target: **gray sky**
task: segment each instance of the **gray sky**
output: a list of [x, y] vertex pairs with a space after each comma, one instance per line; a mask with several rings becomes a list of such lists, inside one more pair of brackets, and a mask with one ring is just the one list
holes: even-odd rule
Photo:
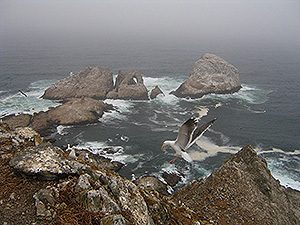
[[300, 42], [300, 1], [281, 0], [155, 0], [0, 0], [0, 42], [4, 43], [18, 40], [53, 39], [80, 39], [85, 38], [98, 40], [121, 39], [131, 39], [194, 40], [212, 39], [241, 40], [252, 40], [277, 42]]

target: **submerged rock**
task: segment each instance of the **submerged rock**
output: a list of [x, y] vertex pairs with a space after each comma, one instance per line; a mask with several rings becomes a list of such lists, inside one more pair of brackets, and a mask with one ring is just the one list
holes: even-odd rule
[[221, 58], [213, 54], [206, 53], [195, 63], [188, 79], [183, 83], [180, 86], [177, 90], [170, 92], [178, 97], [199, 98], [206, 94], [213, 93], [223, 94], [237, 92], [241, 87], [238, 69]]
[[107, 94], [107, 98], [115, 99], [136, 100], [148, 100], [148, 91], [145, 85], [143, 80], [142, 73], [138, 71], [129, 71], [125, 72], [123, 71], [119, 71], [113, 91], [112, 91]]
[[84, 70], [78, 73], [79, 74], [72, 75], [56, 83], [47, 89], [42, 97], [46, 99], [58, 99], [56, 100], [70, 98], [90, 97], [100, 99], [105, 99], [107, 93], [113, 89], [113, 75], [111, 71], [107, 69], [104, 69], [96, 67], [89, 67]]
[[159, 95], [161, 94], [164, 95], [163, 91], [160, 89], [158, 85], [157, 85], [151, 90], [150, 95], [150, 99], [154, 99], [155, 98]]
[[194, 182], [178, 191], [173, 198], [180, 201], [193, 210], [200, 216], [208, 218], [218, 224], [243, 224], [247, 223], [252, 224], [300, 224], [299, 215], [293, 210], [298, 207], [291, 201], [286, 188], [280, 185], [279, 181], [274, 179], [271, 174], [264, 159], [258, 156], [251, 146], [246, 146], [239, 152], [226, 162], [215, 172], [206, 179], [201, 181]]

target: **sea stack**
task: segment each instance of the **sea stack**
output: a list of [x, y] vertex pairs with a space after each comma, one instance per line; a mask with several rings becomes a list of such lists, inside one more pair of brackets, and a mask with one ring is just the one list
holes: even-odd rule
[[185, 98], [201, 98], [203, 95], [213, 93], [221, 94], [225, 94], [232, 93], [238, 91], [241, 87], [239, 72], [237, 68], [220, 57], [210, 53], [205, 53], [199, 60], [195, 62], [189, 77], [185, 82], [181, 84], [177, 90], [170, 92], [178, 97]]

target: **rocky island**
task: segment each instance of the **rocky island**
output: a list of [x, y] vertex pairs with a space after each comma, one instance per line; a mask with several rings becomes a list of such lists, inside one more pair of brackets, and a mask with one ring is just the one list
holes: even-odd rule
[[0, 123], [0, 186], [0, 224], [101, 224], [105, 225], [122, 224], [136, 224], [140, 225], [157, 224], [267, 224], [280, 224], [295, 225], [300, 223], [300, 192], [281, 186], [279, 182], [273, 178], [264, 159], [258, 156], [251, 146], [246, 146], [224, 163], [220, 168], [204, 179], [194, 181], [186, 186], [179, 189], [172, 195], [167, 192], [166, 185], [154, 177], [141, 177], [134, 183], [115, 172], [119, 166], [107, 160], [87, 152], [74, 149], [73, 154], [65, 151], [44, 141], [38, 133], [28, 127], [12, 129], [6, 124]]
[[206, 53], [197, 61], [195, 63], [193, 67], [188, 79], [181, 84], [176, 90], [170, 93], [178, 97], [185, 98], [199, 98], [206, 94], [214, 93], [221, 94], [226, 94], [235, 92], [239, 90], [241, 86], [238, 69], [220, 57], [210, 53]]
[[61, 80], [54, 84], [46, 90], [42, 97], [42, 98], [60, 100], [70, 98], [90, 97], [97, 99], [115, 99], [138, 100], [149, 100], [148, 91], [144, 84], [143, 79], [143, 74], [138, 71], [119, 71], [117, 75], [115, 83], [114, 83], [112, 71], [108, 69], [104, 69], [97, 67], [88, 67], [82, 71], [77, 74], [71, 75], [62, 80]]

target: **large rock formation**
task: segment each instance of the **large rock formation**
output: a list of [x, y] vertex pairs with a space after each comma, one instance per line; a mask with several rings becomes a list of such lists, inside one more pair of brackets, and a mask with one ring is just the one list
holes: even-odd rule
[[[273, 178], [268, 168], [265, 160], [257, 155], [255, 151], [250, 146], [246, 146], [239, 152], [226, 162], [215, 172], [206, 179], [201, 181], [196, 181], [180, 190], [176, 194], [173, 198], [181, 202], [196, 212], [200, 217], [204, 217], [213, 221], [217, 224], [286, 224], [285, 225], [300, 224], [299, 214], [300, 210], [296, 205], [300, 203], [295, 203], [295, 198], [289, 196], [289, 190], [280, 185], [279, 181]], [[299, 198], [300, 192], [296, 192]]]
[[188, 79], [183, 83], [180, 86], [177, 90], [170, 92], [178, 97], [182, 97], [199, 98], [206, 94], [212, 93], [216, 93], [223, 94], [235, 92], [239, 90], [241, 86], [238, 69], [221, 58], [213, 54], [206, 53], [195, 63]]
[[119, 71], [117, 78], [115, 83], [114, 90], [112, 91], [107, 94], [107, 98], [118, 99], [123, 99], [130, 100], [128, 99], [137, 100], [147, 100], [149, 99], [148, 94], [148, 92], [143, 80], [142, 73], [138, 71], [129, 71], [125, 72], [123, 71]]
[[84, 70], [78, 73], [79, 74], [72, 75], [56, 83], [47, 89], [42, 97], [46, 99], [57, 99], [57, 100], [69, 98], [90, 97], [100, 99], [105, 99], [107, 93], [113, 89], [113, 75], [111, 71], [107, 69], [101, 69], [97, 67], [89, 67]]
[[16, 116], [8, 116], [1, 119], [6, 123], [12, 128], [20, 127], [29, 126], [33, 128], [37, 131], [43, 134], [47, 134], [47, 130], [58, 125], [64, 125], [85, 124], [97, 122], [100, 117], [102, 116], [105, 111], [112, 109], [112, 105], [108, 105], [102, 101], [90, 98], [73, 98], [69, 99], [66, 99], [63, 104], [57, 107], [49, 109], [48, 111], [44, 112], [43, 111], [35, 114], [33, 116], [21, 114]]

